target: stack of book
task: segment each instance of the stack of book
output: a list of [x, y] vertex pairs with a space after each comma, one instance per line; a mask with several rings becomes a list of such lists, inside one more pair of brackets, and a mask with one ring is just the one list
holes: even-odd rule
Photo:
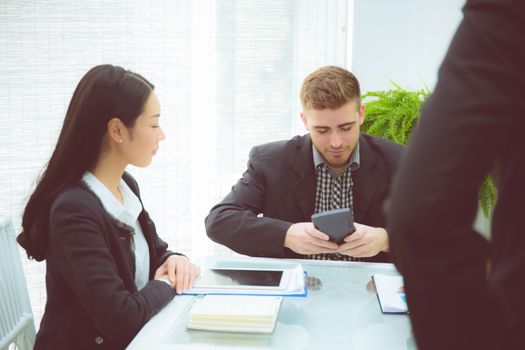
[[195, 301], [189, 313], [188, 329], [228, 332], [255, 333], [272, 333], [274, 329], [282, 300], [281, 296], [227, 295], [205, 295], [204, 297]]

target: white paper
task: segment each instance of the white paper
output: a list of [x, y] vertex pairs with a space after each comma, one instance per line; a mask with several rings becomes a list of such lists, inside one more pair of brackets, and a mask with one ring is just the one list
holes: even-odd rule
[[189, 313], [189, 320], [187, 326], [190, 329], [236, 332], [271, 333], [273, 331], [279, 311], [282, 300], [282, 296], [260, 296], [238, 295], [207, 295], [202, 298], [196, 300]]
[[379, 302], [383, 313], [408, 313], [408, 307], [406, 301], [406, 297], [404, 289], [404, 284], [402, 276], [395, 276], [379, 274], [374, 274], [373, 278]]
[[288, 296], [301, 296], [306, 295], [305, 282], [305, 277], [302, 265], [298, 264], [289, 269], [290, 275], [287, 286], [282, 289], [268, 288], [263, 286], [259, 287], [250, 286], [249, 288], [244, 289], [238, 286], [234, 288], [226, 288], [222, 286], [215, 288], [211, 287], [201, 288], [190, 288], [185, 290], [182, 294], [203, 294], [248, 295], [265, 295]]

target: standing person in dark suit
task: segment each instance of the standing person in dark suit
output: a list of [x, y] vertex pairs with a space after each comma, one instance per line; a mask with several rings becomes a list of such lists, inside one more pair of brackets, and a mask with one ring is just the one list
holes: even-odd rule
[[190, 286], [199, 271], [184, 255], [171, 252], [157, 234], [153, 223], [142, 205], [137, 183], [125, 170], [128, 164], [144, 167], [149, 165], [165, 135], [159, 125], [160, 107], [152, 84], [138, 74], [110, 65], [101, 65], [93, 68], [81, 79], [72, 97], [55, 150], [25, 209], [22, 222], [23, 231], [18, 237], [18, 242], [37, 260], [46, 260], [47, 303], [35, 344], [35, 349], [124, 349], [146, 322], [178, 293]]
[[[420, 123], [396, 177], [388, 213], [393, 259], [404, 278], [409, 308], [416, 340], [420, 349], [525, 349], [525, 136], [525, 1], [476, 0], [466, 2], [464, 16], [441, 67], [437, 87], [424, 108]], [[498, 197], [493, 215], [490, 243], [473, 230], [473, 224], [478, 206], [478, 191], [483, 180], [489, 173], [493, 174], [498, 192]]]
[[[254, 147], [250, 153], [247, 170], [223, 201], [212, 208], [206, 219], [206, 228], [208, 236], [217, 242], [223, 244], [240, 253], [255, 256], [280, 257], [299, 257], [317, 259], [388, 261], [388, 240], [382, 206], [389, 192], [391, 178], [402, 150], [402, 146], [380, 138], [360, 134], [360, 128], [365, 116], [365, 108], [361, 101], [359, 83], [352, 73], [342, 68], [330, 66], [316, 70], [305, 79], [301, 91], [301, 100], [303, 107], [301, 118], [309, 134]], [[339, 246], [328, 240], [328, 236], [315, 228], [311, 222], [311, 214], [339, 208], [351, 208], [357, 230]]]

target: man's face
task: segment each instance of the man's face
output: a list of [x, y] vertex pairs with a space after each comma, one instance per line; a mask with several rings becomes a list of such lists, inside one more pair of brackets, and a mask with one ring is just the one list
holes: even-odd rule
[[325, 110], [306, 110], [300, 114], [306, 128], [310, 133], [313, 144], [323, 157], [330, 167], [337, 168], [344, 166], [348, 161], [358, 142], [360, 131], [360, 126], [364, 120], [364, 104], [357, 108], [356, 101], [352, 101], [335, 110], [323, 109]]

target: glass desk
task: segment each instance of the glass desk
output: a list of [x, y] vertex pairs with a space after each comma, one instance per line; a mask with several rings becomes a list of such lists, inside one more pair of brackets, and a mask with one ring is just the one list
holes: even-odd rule
[[272, 262], [278, 265], [301, 263], [309, 278], [308, 297], [284, 297], [273, 334], [248, 334], [187, 330], [188, 312], [194, 300], [194, 296], [177, 296], [145, 325], [129, 346], [128, 350], [151, 349], [327, 349], [338, 347], [342, 349], [416, 349], [408, 315], [386, 315], [382, 314], [371, 280], [371, 274], [378, 273], [396, 275], [397, 272], [393, 264], [327, 261], [254, 258], [240, 257], [236, 258], [228, 257], [226, 262], [222, 262], [216, 257], [208, 257], [201, 265], [229, 267], [231, 263], [239, 267], [249, 259], [252, 267], [254, 261], [259, 261], [263, 264]]

